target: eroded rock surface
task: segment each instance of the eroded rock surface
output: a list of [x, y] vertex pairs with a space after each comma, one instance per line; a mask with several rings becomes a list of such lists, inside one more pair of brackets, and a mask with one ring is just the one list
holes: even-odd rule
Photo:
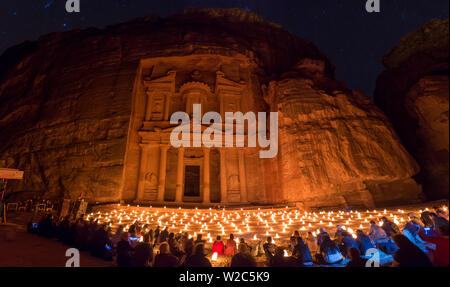
[[383, 59], [386, 69], [378, 78], [375, 96], [376, 104], [382, 108], [391, 120], [401, 138], [404, 145], [420, 164], [421, 172], [416, 178], [424, 186], [424, 191], [429, 199], [437, 199], [448, 198], [449, 184], [449, 82], [448, 74], [449, 38], [449, 20], [439, 20], [435, 19], [405, 36]]
[[421, 195], [421, 187], [411, 178], [419, 171], [415, 161], [403, 147], [384, 114], [372, 104], [370, 100], [360, 92], [347, 89], [344, 85], [317, 72], [319, 68], [311, 75], [311, 69], [302, 69], [284, 75], [279, 79], [270, 83], [266, 98], [274, 111], [278, 111], [280, 116], [279, 133], [280, 150], [279, 157], [279, 166], [281, 182], [284, 191], [289, 201], [301, 202], [305, 207], [322, 206], [377, 206], [417, 202]]
[[[404, 149], [383, 113], [370, 103], [367, 97], [333, 80], [334, 67], [323, 53], [309, 42], [294, 36], [275, 24], [266, 22], [257, 15], [240, 9], [208, 9], [204, 10], [188, 10], [169, 18], [149, 17], [110, 27], [103, 30], [92, 29], [47, 35], [36, 42], [22, 44], [7, 51], [0, 59], [0, 159], [7, 167], [25, 169], [25, 180], [10, 186], [11, 190], [24, 195], [42, 195], [46, 197], [77, 197], [82, 194], [92, 202], [102, 202], [133, 199], [137, 190], [126, 190], [127, 198], [123, 197], [126, 170], [138, 170], [140, 154], [126, 156], [127, 145], [138, 146], [139, 138], [130, 137], [131, 121], [136, 112], [132, 107], [133, 93], [146, 93], [136, 89], [136, 83], [144, 78], [139, 69], [147, 60], [155, 64], [144, 73], [159, 75], [171, 74], [168, 58], [175, 59], [179, 72], [174, 87], [181, 86], [192, 71], [205, 69], [206, 83], [215, 84], [217, 75], [223, 75], [238, 84], [244, 79], [248, 84], [249, 95], [240, 102], [247, 111], [280, 111], [280, 151], [277, 158], [260, 164], [256, 159], [244, 158], [247, 178], [236, 183], [242, 191], [247, 184], [249, 203], [297, 203], [309, 207], [353, 205], [373, 206], [418, 201], [421, 189], [412, 178], [418, 171], [417, 164]], [[246, 69], [238, 69], [232, 58], [249, 63]], [[259, 166], [266, 174], [260, 180], [254, 166]], [[196, 55], [210, 55], [206, 64]], [[212, 166], [212, 174], [218, 165], [216, 161]], [[158, 176], [149, 177], [157, 184]], [[213, 60], [217, 56], [228, 60]]]

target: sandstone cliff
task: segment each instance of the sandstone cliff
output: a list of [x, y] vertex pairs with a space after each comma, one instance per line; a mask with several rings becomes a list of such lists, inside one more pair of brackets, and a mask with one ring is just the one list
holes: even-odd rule
[[412, 178], [418, 171], [417, 164], [400, 143], [398, 138], [385, 115], [371, 103], [370, 99], [360, 92], [350, 90], [342, 84], [320, 73], [320, 68], [311, 70], [311, 64], [302, 63], [300, 67], [270, 83], [265, 97], [274, 111], [279, 112], [280, 143], [279, 164], [281, 183], [289, 201], [299, 202], [305, 207], [328, 206], [363, 206], [367, 207], [393, 205], [403, 203], [413, 203], [419, 201], [421, 196], [421, 188]]
[[421, 167], [421, 173], [417, 176], [417, 180], [424, 185], [424, 191], [429, 199], [437, 199], [448, 198], [449, 182], [449, 92], [448, 64], [449, 54], [449, 20], [440, 20], [434, 19], [404, 37], [383, 59], [386, 70], [379, 76], [375, 93], [375, 101], [386, 113], [391, 120], [407, 149], [418, 161]]
[[[169, 18], [148, 17], [102, 29], [92, 29], [47, 35], [35, 42], [27, 42], [8, 50], [0, 59], [0, 161], [4, 161], [6, 166], [25, 170], [25, 180], [11, 185], [11, 190], [26, 195], [75, 198], [82, 194], [92, 201], [104, 202], [121, 200], [125, 154], [129, 132], [133, 90], [138, 79], [137, 71], [142, 60], [199, 55], [244, 56], [255, 64], [252, 90], [261, 99], [251, 99], [252, 107], [261, 111], [281, 111], [279, 158], [267, 170], [273, 170], [271, 202], [298, 202], [308, 206], [364, 205], [369, 206], [419, 200], [420, 188], [411, 178], [418, 170], [416, 163], [403, 148], [385, 116], [364, 95], [350, 90], [333, 79], [334, 68], [326, 56], [311, 43], [292, 35], [277, 25], [263, 21], [259, 16], [241, 9], [218, 9], [194, 10], [190, 9]], [[270, 82], [264, 103], [259, 83]], [[233, 64], [222, 68], [226, 73], [233, 74]], [[249, 186], [257, 179], [252, 175]], [[193, 66], [201, 64], [185, 62]]]
[[117, 200], [122, 179], [123, 162], [131, 108], [131, 94], [140, 60], [145, 58], [179, 56], [198, 54], [214, 54], [232, 56], [240, 52], [256, 61], [264, 74], [276, 74], [286, 70], [295, 62], [304, 57], [323, 59], [327, 64], [327, 72], [332, 76], [334, 68], [323, 53], [307, 41], [296, 37], [276, 25], [265, 22], [258, 15], [239, 9], [214, 9], [200, 10], [190, 9], [166, 19], [152, 16], [102, 29], [91, 29], [52, 34], [42, 37], [36, 42], [27, 42], [7, 50], [0, 59], [0, 159], [5, 160], [7, 166], [25, 170], [25, 181], [10, 184], [10, 190], [52, 197], [65, 195], [74, 198], [82, 193], [89, 198], [100, 201]]

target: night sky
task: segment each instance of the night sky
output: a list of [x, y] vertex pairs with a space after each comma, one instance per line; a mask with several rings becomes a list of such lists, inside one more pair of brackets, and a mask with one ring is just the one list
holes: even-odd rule
[[66, 0], [0, 0], [0, 54], [7, 48], [26, 40], [36, 40], [39, 36], [52, 32], [91, 27], [101, 27], [126, 21], [134, 18], [152, 14], [167, 16], [189, 7], [240, 7], [260, 14], [267, 20], [279, 23], [291, 32], [314, 43], [331, 58], [336, 67], [336, 78], [347, 83], [351, 89], [363, 89], [368, 96], [372, 96], [377, 77], [383, 69], [381, 62], [382, 56], [399, 41], [402, 36], [433, 18], [447, 18], [449, 14], [449, 0], [381, 0], [381, 13], [367, 13], [365, 9], [365, 0], [81, 0], [81, 13], [68, 14], [65, 9]]

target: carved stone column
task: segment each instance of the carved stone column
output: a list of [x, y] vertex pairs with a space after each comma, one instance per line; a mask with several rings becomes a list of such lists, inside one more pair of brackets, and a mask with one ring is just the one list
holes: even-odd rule
[[239, 158], [238, 156], [239, 164], [239, 173], [240, 183], [241, 199], [241, 203], [248, 203], [248, 198], [246, 184], [245, 170], [244, 153], [244, 149], [239, 149], [238, 152]]
[[204, 164], [203, 170], [204, 168], [203, 175], [203, 203], [208, 205], [211, 201], [210, 200], [210, 149], [208, 148], [203, 148], [204, 156]]
[[166, 173], [167, 158], [167, 154], [169, 147], [168, 145], [161, 145], [160, 148], [161, 153], [160, 158], [159, 180], [158, 191], [158, 199], [157, 197], [158, 202], [164, 202], [165, 185]]
[[220, 153], [220, 180], [221, 184], [220, 188], [221, 192], [221, 203], [225, 205], [228, 201], [227, 179], [226, 168], [226, 150], [224, 149], [219, 149]]
[[143, 144], [140, 145], [141, 151], [141, 157], [140, 162], [139, 177], [138, 190], [136, 198], [137, 202], [144, 199], [145, 185], [145, 181], [146, 169], [148, 161], [148, 157], [149, 147], [150, 146]]
[[178, 150], [178, 155], [177, 172], [177, 176], [176, 195], [176, 203], [182, 203], [183, 193], [183, 183], [184, 163], [184, 147], [180, 147]]

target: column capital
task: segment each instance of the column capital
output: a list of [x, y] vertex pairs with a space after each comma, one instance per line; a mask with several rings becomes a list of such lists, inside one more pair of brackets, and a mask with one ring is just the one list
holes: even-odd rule
[[171, 146], [172, 145], [166, 144], [161, 144], [159, 145], [162, 150], [168, 150]]

